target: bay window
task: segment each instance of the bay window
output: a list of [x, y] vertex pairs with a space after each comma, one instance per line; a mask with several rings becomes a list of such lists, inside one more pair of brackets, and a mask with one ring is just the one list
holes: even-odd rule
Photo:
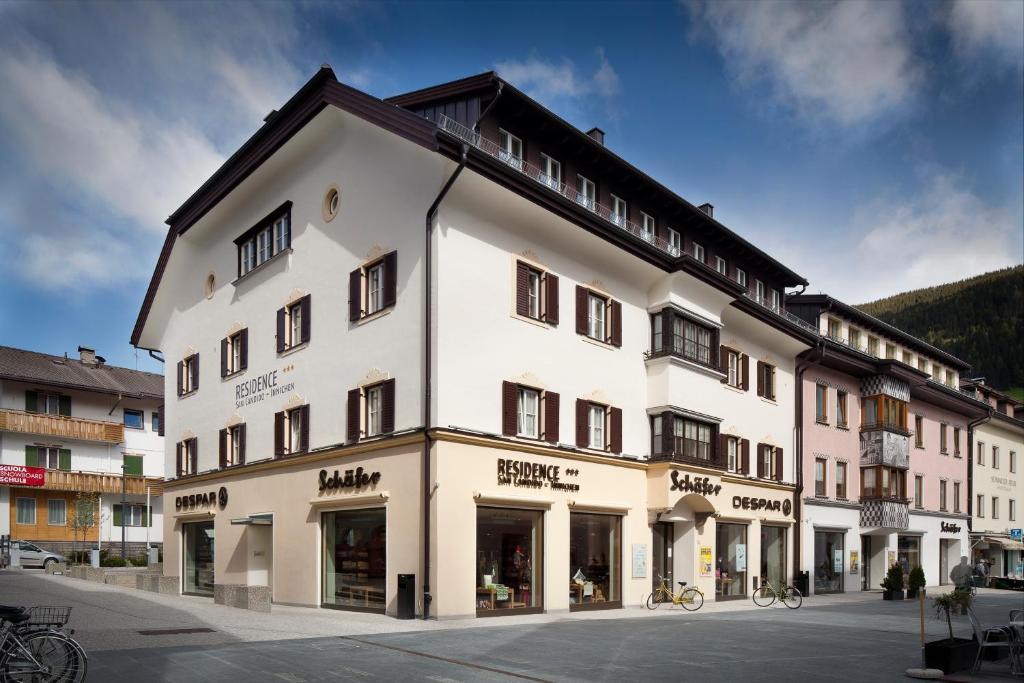
[[[719, 361], [718, 344], [718, 331], [684, 316], [671, 309], [665, 309], [660, 312], [652, 315], [652, 355], [676, 355], [705, 366], [716, 367]], [[729, 383], [736, 387], [739, 378], [737, 357], [732, 373], [736, 380]]]
[[243, 276], [291, 247], [290, 220], [291, 201], [285, 203], [236, 239], [238, 276]]

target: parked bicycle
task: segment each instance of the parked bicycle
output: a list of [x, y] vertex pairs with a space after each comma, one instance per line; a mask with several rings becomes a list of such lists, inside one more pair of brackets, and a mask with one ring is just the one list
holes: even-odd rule
[[87, 669], [87, 656], [84, 650], [72, 637], [73, 631], [64, 628], [70, 615], [71, 607], [30, 607], [0, 606], [0, 682], [65, 683], [79, 683], [85, 680]]
[[792, 585], [775, 587], [766, 577], [757, 589], [753, 592], [753, 602], [760, 607], [767, 607], [778, 601], [782, 602], [787, 607], [791, 609], [798, 609], [802, 603], [802, 593]]
[[680, 587], [678, 593], [673, 593], [665, 577], [660, 577], [661, 583], [648, 597], [646, 604], [649, 610], [657, 609], [661, 604], [670, 603], [674, 605], [680, 605], [688, 611], [695, 611], [700, 609], [704, 602], [704, 593], [694, 586], [687, 587], [687, 583], [682, 581], [677, 582]]

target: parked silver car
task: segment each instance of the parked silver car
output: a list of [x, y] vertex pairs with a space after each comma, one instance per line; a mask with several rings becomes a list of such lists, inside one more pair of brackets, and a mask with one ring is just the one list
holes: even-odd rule
[[29, 542], [25, 541], [11, 541], [12, 549], [16, 549], [20, 550], [20, 558], [21, 566], [26, 568], [37, 567], [48, 567], [50, 564], [58, 562], [67, 562], [66, 558], [61, 554], [44, 550]]

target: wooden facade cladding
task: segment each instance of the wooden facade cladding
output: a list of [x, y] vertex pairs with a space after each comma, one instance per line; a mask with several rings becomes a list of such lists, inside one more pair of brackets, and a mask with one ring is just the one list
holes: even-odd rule
[[94, 420], [40, 413], [31, 413], [23, 411], [5, 409], [0, 411], [0, 431], [7, 431], [88, 441], [92, 441], [115, 444], [124, 442], [124, 425], [120, 423]]
[[[76, 501], [76, 492], [66, 491], [49, 491], [38, 488], [11, 488], [10, 523], [12, 538], [19, 539], [30, 539], [37, 542], [44, 541], [67, 541], [94, 542], [98, 539], [99, 525], [92, 526], [84, 535], [80, 530], [76, 537], [75, 530], [67, 524], [50, 524], [48, 518], [48, 500], [65, 500], [66, 519], [70, 521]], [[26, 498], [35, 499], [35, 524], [17, 524], [16, 506], [13, 500]]]
[[[47, 470], [45, 474], [45, 481], [41, 489], [46, 490], [74, 491], [121, 494], [122, 490], [122, 478], [120, 474], [54, 470]], [[161, 483], [162, 479], [150, 477], [127, 476], [123, 485], [125, 492], [130, 495], [145, 495], [147, 487], [156, 487]]]

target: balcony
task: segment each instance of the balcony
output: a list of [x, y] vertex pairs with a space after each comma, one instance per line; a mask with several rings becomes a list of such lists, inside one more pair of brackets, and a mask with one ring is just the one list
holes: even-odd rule
[[120, 423], [94, 420], [40, 413], [32, 413], [16, 410], [0, 410], [0, 431], [7, 431], [49, 436], [65, 439], [72, 439], [116, 444], [124, 442], [124, 426]]
[[906, 530], [909, 526], [909, 500], [901, 497], [873, 497], [867, 498], [861, 497], [860, 527], [894, 530]]
[[122, 488], [122, 478], [120, 474], [76, 471], [48, 470], [45, 473], [45, 481], [42, 488], [50, 490], [91, 492], [106, 494], [121, 494], [123, 489], [127, 494], [145, 495], [147, 486], [158, 486], [162, 480], [158, 478], [149, 477], [131, 476], [126, 477]]
[[860, 466], [880, 465], [902, 469], [909, 469], [909, 433], [892, 429], [886, 429], [879, 425], [862, 427], [860, 434]]

